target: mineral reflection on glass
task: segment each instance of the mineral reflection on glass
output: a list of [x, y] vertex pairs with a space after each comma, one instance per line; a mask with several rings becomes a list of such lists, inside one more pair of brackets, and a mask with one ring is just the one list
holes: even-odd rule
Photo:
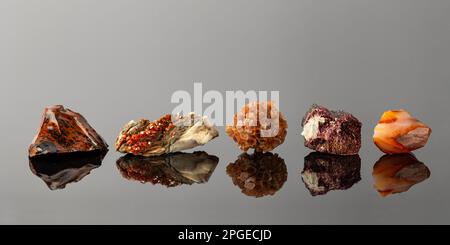
[[281, 112], [279, 112], [276, 106], [271, 100], [267, 102], [253, 102], [244, 106], [241, 111], [234, 116], [233, 120], [233, 124], [226, 127], [226, 132], [239, 146], [242, 151], [247, 151], [251, 148], [255, 149], [256, 152], [267, 152], [271, 151], [283, 143], [287, 134], [288, 123]]
[[88, 123], [86, 119], [80, 114], [65, 108], [61, 105], [56, 105], [54, 106], [46, 107], [44, 113], [42, 123], [38, 132], [29, 148], [29, 156], [32, 157], [40, 155], [62, 153], [84, 152], [95, 151], [106, 151], [108, 147], [107, 143], [103, 139]]
[[303, 130], [302, 135], [305, 140], [305, 146], [311, 149], [319, 152], [340, 155], [357, 155], [361, 147], [361, 131], [362, 123], [350, 113], [339, 111], [331, 111], [324, 107], [323, 106], [313, 105], [309, 111], [306, 114], [302, 122]]
[[117, 160], [117, 167], [124, 178], [131, 180], [139, 181], [143, 183], [160, 184], [169, 187], [173, 187], [185, 184], [190, 185], [196, 183], [206, 183], [209, 179], [214, 171], [219, 161], [218, 157], [211, 155], [209, 155], [205, 152], [196, 152], [192, 153], [176, 153], [159, 156], [148, 157], [138, 156], [128, 154]]
[[427, 166], [421, 162], [412, 154], [397, 154], [393, 155], [385, 155], [374, 165], [373, 170], [374, 186], [381, 196], [385, 197], [389, 195], [408, 191], [412, 186], [421, 182], [429, 178], [431, 173]]
[[217, 130], [207, 118], [190, 113], [189, 115], [183, 116], [178, 115], [174, 116], [168, 114], [153, 122], [143, 119], [136, 121], [130, 121], [122, 130], [117, 138], [115, 145], [116, 150], [123, 153], [129, 153], [134, 155], [151, 156], [156, 156], [164, 154], [177, 152], [193, 148], [207, 143], [219, 135]]
[[392, 110], [384, 113], [374, 131], [374, 137], [373, 135], [374, 142], [379, 149], [385, 153], [389, 154], [408, 153], [425, 146], [432, 132], [431, 128], [426, 125], [415, 118], [411, 116], [411, 114], [404, 110]]
[[31, 171], [45, 182], [51, 190], [64, 189], [67, 184], [80, 181], [94, 169], [100, 167], [105, 154], [106, 156], [106, 151], [91, 151], [93, 152], [79, 153], [57, 154], [52, 154], [36, 156], [29, 159], [29, 163]]
[[350, 188], [361, 180], [361, 160], [359, 155], [343, 156], [314, 152], [306, 156], [305, 159], [304, 168], [301, 174], [302, 180], [312, 196], [323, 195], [332, 190], [345, 190]]
[[282, 188], [283, 184], [287, 181], [287, 168], [283, 159], [276, 154], [268, 153], [255, 153], [250, 155], [246, 153], [242, 153], [235, 162], [228, 165], [226, 169], [227, 173], [232, 179], [233, 183], [241, 189], [243, 194], [250, 196], [257, 197], [257, 198], [269, 195], [273, 195]]

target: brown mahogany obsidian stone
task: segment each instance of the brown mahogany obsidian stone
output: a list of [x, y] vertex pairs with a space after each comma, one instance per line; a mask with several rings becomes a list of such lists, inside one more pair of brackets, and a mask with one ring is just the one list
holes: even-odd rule
[[78, 182], [91, 172], [92, 170], [101, 166], [102, 161], [107, 152], [105, 151], [92, 151], [90, 152], [69, 153], [61, 154], [53, 154], [41, 155], [30, 158], [30, 168], [33, 173], [44, 181], [51, 190], [64, 189], [68, 183]]
[[56, 105], [45, 108], [42, 124], [29, 149], [29, 156], [32, 157], [39, 155], [49, 154], [64, 153], [99, 151], [106, 151], [108, 147], [107, 143], [103, 139], [88, 123], [86, 119], [80, 114], [65, 108], [61, 105]]
[[276, 154], [269, 153], [260, 153], [256, 152], [250, 155], [246, 153], [241, 154], [235, 162], [228, 165], [226, 169], [227, 173], [232, 179], [233, 183], [240, 188], [243, 194], [257, 198], [269, 195], [273, 195], [282, 188], [282, 187], [287, 180], [287, 168], [283, 159]]
[[357, 155], [361, 147], [361, 131], [362, 123], [352, 115], [349, 113], [341, 111], [331, 111], [324, 107], [316, 105], [313, 105], [304, 118], [302, 122], [303, 130], [302, 135], [305, 139], [305, 146], [319, 152], [340, 155]]
[[200, 184], [208, 181], [215, 169], [219, 161], [218, 157], [210, 155], [205, 152], [195, 152], [193, 153], [176, 153], [150, 157], [139, 156], [128, 154], [118, 159], [116, 165], [123, 177], [130, 180], [135, 180], [143, 183], [160, 184], [170, 188], [184, 184], [191, 185], [195, 183]]
[[374, 186], [383, 198], [389, 195], [408, 191], [413, 186], [429, 178], [431, 173], [427, 166], [421, 162], [411, 153], [405, 154], [384, 155], [374, 166], [373, 169]]
[[302, 180], [312, 196], [323, 195], [332, 190], [344, 190], [348, 189], [361, 180], [360, 170], [361, 166], [361, 160], [359, 155], [345, 156], [334, 155], [314, 152], [305, 157], [304, 168], [302, 172]]

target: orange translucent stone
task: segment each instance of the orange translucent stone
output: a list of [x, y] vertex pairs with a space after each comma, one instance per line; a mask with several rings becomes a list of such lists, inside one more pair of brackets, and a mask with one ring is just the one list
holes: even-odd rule
[[408, 153], [420, 148], [424, 147], [427, 143], [432, 131], [431, 128], [426, 125], [415, 118], [408, 112], [404, 110], [392, 110], [384, 113], [381, 118], [376, 128], [375, 126], [373, 140], [377, 147], [382, 151], [388, 154]]

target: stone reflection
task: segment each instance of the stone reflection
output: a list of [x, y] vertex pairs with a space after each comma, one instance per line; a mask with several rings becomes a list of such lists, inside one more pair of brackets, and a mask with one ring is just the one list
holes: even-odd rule
[[359, 155], [347, 156], [332, 155], [323, 153], [314, 152], [305, 157], [304, 164], [304, 168], [301, 174], [303, 183], [310, 192], [312, 196], [323, 195], [332, 190], [345, 190], [350, 188], [361, 180], [361, 159]]
[[255, 153], [250, 155], [246, 153], [242, 153], [234, 163], [230, 163], [227, 167], [227, 174], [231, 177], [234, 184], [240, 188], [245, 195], [259, 198], [264, 196], [273, 195], [282, 188], [282, 187], [287, 180], [287, 168], [283, 159], [276, 154], [268, 153]]
[[195, 152], [193, 153], [176, 153], [152, 157], [137, 156], [129, 154], [118, 159], [116, 164], [122, 176], [127, 179], [138, 181], [142, 183], [160, 184], [170, 188], [184, 184], [191, 185], [195, 183], [206, 183], [209, 179], [214, 171], [219, 161], [218, 157], [210, 155], [205, 152]]
[[374, 165], [373, 170], [374, 186], [383, 198], [389, 195], [408, 191], [412, 186], [421, 182], [429, 178], [431, 173], [425, 164], [421, 162], [412, 154], [398, 154], [394, 155], [385, 155]]
[[62, 154], [52, 154], [37, 156], [30, 158], [29, 161], [30, 168], [33, 173], [44, 181], [51, 190], [64, 189], [67, 184], [80, 181], [94, 169], [100, 166], [107, 152], [105, 151], [95, 151], [91, 152], [68, 153]]

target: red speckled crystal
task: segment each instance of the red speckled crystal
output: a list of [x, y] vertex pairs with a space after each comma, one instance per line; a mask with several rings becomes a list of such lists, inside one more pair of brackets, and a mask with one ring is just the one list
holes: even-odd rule
[[45, 108], [45, 110], [42, 123], [38, 132], [29, 148], [29, 156], [32, 157], [40, 155], [62, 153], [86, 152], [95, 151], [107, 151], [108, 145], [98, 133], [90, 126], [85, 118], [78, 113], [65, 108], [61, 105], [56, 105]]

